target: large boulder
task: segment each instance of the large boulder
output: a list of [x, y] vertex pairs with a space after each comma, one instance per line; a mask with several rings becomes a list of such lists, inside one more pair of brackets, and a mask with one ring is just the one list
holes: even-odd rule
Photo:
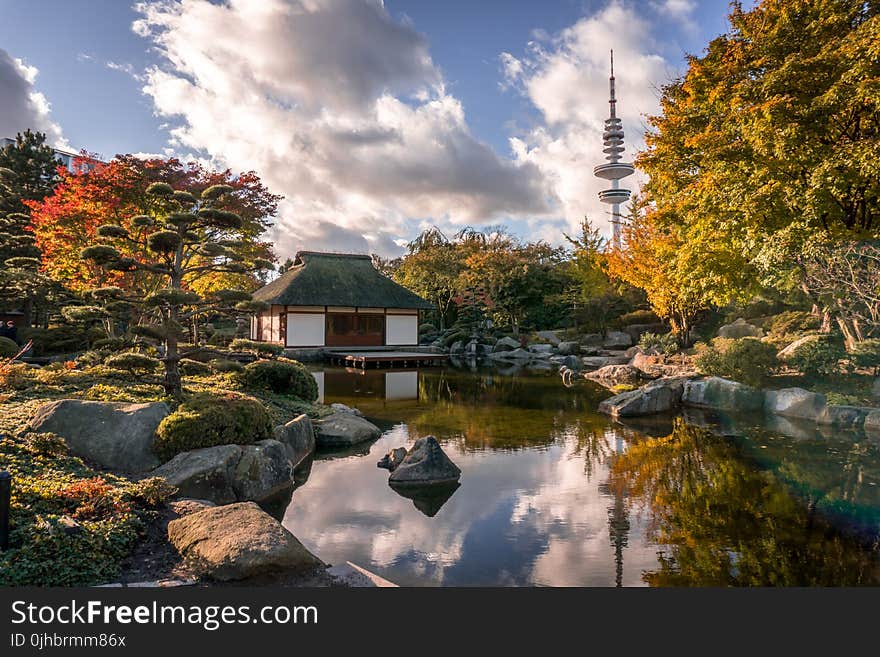
[[448, 484], [458, 481], [462, 471], [447, 456], [434, 436], [426, 436], [417, 440], [399, 465], [394, 469], [389, 478], [389, 484], [400, 486], [418, 486]]
[[688, 379], [684, 377], [670, 377], [654, 381], [638, 389], [620, 394], [605, 400], [599, 404], [599, 411], [613, 417], [634, 417], [668, 412], [677, 408], [680, 404], [685, 383]]
[[594, 380], [608, 387], [624, 384], [633, 384], [639, 381], [642, 372], [627, 364], [622, 365], [609, 365], [585, 374], [586, 378]]
[[816, 419], [819, 424], [841, 429], [858, 429], [863, 428], [865, 420], [868, 414], [872, 409], [861, 407], [842, 405], [830, 405], [825, 407], [824, 412]]
[[602, 346], [604, 339], [602, 335], [598, 333], [592, 333], [590, 334], [585, 334], [580, 337], [580, 342], [584, 345], [593, 346], [597, 347]]
[[551, 344], [536, 343], [538, 344], [529, 344], [527, 348], [531, 352], [535, 354], [544, 355], [548, 355], [548, 356], [554, 352], [554, 346]]
[[873, 383], [871, 393], [873, 398], [880, 398], [880, 377], [877, 377]]
[[560, 363], [562, 365], [573, 371], [577, 372], [581, 371], [584, 367], [583, 363], [580, 358], [574, 355], [569, 355], [563, 357]]
[[718, 337], [737, 339], [747, 337], [762, 337], [763, 333], [762, 329], [745, 321], [743, 318], [739, 318], [732, 323], [721, 326], [718, 330]]
[[[289, 460], [294, 468], [298, 467], [301, 463], [314, 454], [315, 448], [315, 433], [313, 425], [308, 415], [303, 414], [283, 425], [277, 426], [274, 430], [274, 438], [285, 446]], [[347, 411], [339, 411], [354, 414], [352, 408]]]
[[789, 417], [802, 418], [815, 421], [824, 413], [826, 405], [826, 399], [824, 395], [794, 387], [771, 391], [767, 391], [765, 395], [765, 411]]
[[233, 473], [232, 486], [238, 500], [262, 502], [269, 500], [290, 489], [294, 486], [293, 465], [288, 455], [286, 446], [277, 440], [267, 439], [250, 445], [242, 446], [242, 453]]
[[506, 336], [499, 339], [493, 347], [493, 352], [510, 351], [521, 347], [521, 345], [519, 341], [509, 336]]
[[36, 432], [52, 432], [64, 438], [72, 454], [83, 458], [101, 467], [124, 472], [142, 472], [153, 468], [161, 463], [152, 450], [156, 429], [170, 411], [165, 402], [158, 402], [138, 404], [65, 399], [46, 403], [39, 407], [30, 423], [30, 430]]
[[580, 352], [580, 343], [576, 341], [562, 341], [557, 345], [558, 353], [562, 355], [578, 355]]
[[607, 349], [625, 349], [632, 346], [634, 341], [629, 334], [621, 331], [611, 331], [607, 333], [602, 345]]
[[689, 406], [731, 411], [754, 411], [763, 409], [764, 403], [764, 392], [734, 381], [718, 377], [709, 377], [701, 379], [690, 380], [685, 383], [682, 398], [682, 403]]
[[343, 447], [375, 439], [381, 435], [381, 429], [364, 418], [348, 413], [337, 412], [318, 420], [314, 423], [317, 428], [316, 443], [317, 447]]
[[222, 581], [242, 580], [261, 575], [278, 572], [309, 572], [325, 566], [316, 556], [311, 553], [288, 531], [277, 521], [251, 501], [204, 509], [172, 521], [168, 525], [168, 540], [199, 575]]
[[182, 497], [208, 500], [217, 504], [226, 504], [238, 501], [238, 496], [233, 484], [235, 471], [242, 454], [242, 447], [235, 445], [222, 445], [193, 450], [178, 454], [165, 464], [152, 471], [151, 476], [159, 476], [178, 489], [178, 496]]
[[550, 330], [544, 330], [542, 331], [537, 331], [536, 334], [539, 338], [546, 340], [552, 345], [555, 346], [559, 344], [560, 340], [554, 331]]

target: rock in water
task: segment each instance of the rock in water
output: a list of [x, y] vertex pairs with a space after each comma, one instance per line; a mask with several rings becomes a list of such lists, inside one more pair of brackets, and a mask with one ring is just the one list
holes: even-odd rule
[[285, 445], [290, 460], [294, 468], [299, 467], [306, 459], [314, 454], [315, 448], [315, 433], [312, 422], [308, 416], [304, 414], [283, 425], [277, 426], [274, 430], [274, 439]]
[[306, 572], [326, 566], [311, 553], [282, 525], [251, 501], [204, 509], [172, 521], [168, 524], [168, 539], [199, 574], [221, 581], [241, 580], [268, 573], [281, 571]]
[[40, 405], [30, 424], [30, 430], [36, 432], [51, 432], [63, 437], [67, 443], [71, 454], [84, 458], [102, 467], [125, 472], [143, 472], [159, 465], [160, 461], [152, 451], [156, 430], [163, 418], [169, 414], [169, 407], [163, 402], [138, 404], [64, 399]]
[[276, 440], [268, 439], [249, 445], [242, 446], [242, 453], [233, 475], [232, 485], [238, 500], [264, 502], [290, 490], [294, 486], [293, 465], [288, 456], [286, 446]]
[[343, 447], [378, 438], [382, 432], [378, 427], [365, 419], [354, 414], [343, 412], [336, 412], [315, 422], [317, 429], [316, 443], [318, 447]]
[[405, 447], [400, 447], [392, 450], [387, 454], [377, 463], [377, 467], [388, 469], [388, 470], [393, 472], [396, 468], [403, 460], [407, 456], [407, 451]]
[[169, 461], [152, 472], [150, 476], [159, 476], [178, 489], [178, 496], [207, 500], [217, 504], [225, 504], [239, 500], [233, 485], [235, 471], [242, 454], [242, 447], [237, 445], [221, 445], [212, 447], [196, 449], [178, 454]]
[[397, 485], [424, 485], [447, 484], [458, 481], [461, 471], [447, 456], [434, 436], [427, 436], [417, 440], [401, 463], [391, 474], [389, 478], [389, 483]]
[[682, 399], [682, 403], [689, 406], [731, 411], [751, 411], [762, 410], [764, 406], [764, 392], [737, 382], [719, 377], [708, 377], [689, 381], [685, 384]]
[[794, 387], [771, 391], [767, 391], [765, 395], [765, 408], [769, 412], [789, 417], [803, 418], [815, 421], [824, 413], [826, 405], [826, 399], [824, 395]]

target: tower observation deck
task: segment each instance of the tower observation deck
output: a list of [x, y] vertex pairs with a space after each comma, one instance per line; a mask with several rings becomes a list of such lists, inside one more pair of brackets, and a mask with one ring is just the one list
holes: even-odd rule
[[611, 55], [610, 98], [610, 116], [605, 121], [605, 128], [603, 133], [604, 149], [608, 163], [599, 165], [594, 168], [594, 175], [599, 178], [611, 181], [611, 187], [599, 192], [599, 201], [612, 205], [612, 241], [615, 248], [620, 246], [620, 227], [621, 223], [620, 204], [630, 200], [631, 190], [620, 187], [619, 181], [635, 172], [632, 163], [620, 162], [624, 148], [623, 144], [624, 134], [621, 119], [616, 116], [616, 106], [613, 49]]

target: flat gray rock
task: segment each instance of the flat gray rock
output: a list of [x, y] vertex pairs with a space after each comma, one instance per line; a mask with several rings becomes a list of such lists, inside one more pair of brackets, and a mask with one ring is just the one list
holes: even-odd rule
[[318, 447], [343, 447], [375, 439], [381, 435], [381, 429], [364, 418], [348, 413], [336, 412], [313, 423], [317, 428], [316, 443]]
[[170, 411], [164, 402], [138, 404], [65, 399], [49, 402], [40, 406], [31, 421], [29, 427], [31, 431], [55, 433], [65, 439], [71, 454], [85, 459], [103, 468], [134, 473], [147, 471], [159, 465], [160, 461], [152, 451], [156, 429]]

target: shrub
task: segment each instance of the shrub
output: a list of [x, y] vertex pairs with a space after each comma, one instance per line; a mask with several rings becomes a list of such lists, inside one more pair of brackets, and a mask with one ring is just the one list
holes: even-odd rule
[[781, 337], [793, 334], [802, 333], [818, 329], [821, 323], [820, 318], [808, 312], [802, 311], [786, 311], [771, 318], [766, 325], [768, 332], [772, 335]]
[[46, 456], [58, 456], [67, 454], [68, 450], [68, 446], [65, 440], [61, 437], [54, 433], [48, 432], [29, 432], [23, 436], [23, 441], [27, 449], [34, 454]]
[[653, 324], [660, 323], [661, 319], [651, 310], [634, 310], [634, 311], [621, 315], [616, 322], [618, 326], [622, 327], [631, 325], [648, 324]]
[[234, 350], [253, 352], [260, 356], [268, 356], [270, 357], [279, 355], [284, 351], [284, 346], [270, 343], [253, 341], [248, 339], [237, 338], [230, 343], [230, 348]]
[[697, 369], [703, 374], [728, 378], [749, 385], [757, 387], [762, 385], [766, 379], [779, 364], [775, 347], [756, 338], [747, 337], [739, 339], [715, 338], [710, 346], [704, 345], [698, 348], [698, 355], [695, 362]]
[[239, 372], [243, 370], [243, 366], [240, 362], [231, 360], [221, 359], [212, 359], [208, 364], [213, 371], [218, 373], [235, 372]]
[[680, 351], [680, 347], [674, 333], [658, 334], [648, 332], [641, 335], [639, 342], [639, 346], [645, 351], [651, 349], [655, 349], [662, 354], [668, 356], [674, 355]]
[[465, 342], [469, 340], [469, 334], [463, 331], [456, 331], [451, 333], [444, 338], [442, 342], [444, 347], [449, 348], [453, 344], [458, 341], [465, 341]]
[[248, 444], [272, 437], [272, 424], [268, 413], [260, 401], [251, 397], [236, 393], [227, 393], [219, 395], [202, 393], [193, 396], [172, 413], [164, 418], [158, 427], [154, 450], [163, 460], [168, 460], [179, 453], [194, 449], [229, 444]]
[[32, 339], [34, 355], [39, 356], [76, 352], [87, 348], [89, 343], [88, 331], [81, 326], [69, 325], [62, 325], [46, 329], [37, 327], [25, 327], [19, 331], [19, 339], [25, 342]]
[[873, 370], [874, 375], [880, 374], [880, 339], [870, 339], [856, 344], [851, 351], [851, 355], [856, 365]]
[[64, 363], [56, 362], [45, 366], [36, 370], [34, 374], [34, 379], [38, 382], [45, 385], [59, 385], [63, 383], [68, 373], [71, 369]]
[[806, 343], [798, 347], [788, 360], [791, 365], [807, 377], [827, 376], [837, 372], [839, 362], [846, 354], [843, 345], [829, 336], [822, 336], [817, 339]]
[[91, 367], [103, 364], [104, 360], [109, 354], [108, 352], [97, 350], [91, 350], [83, 353], [75, 359], [76, 363], [84, 367]]
[[99, 339], [92, 342], [92, 349], [115, 351], [119, 351], [132, 345], [123, 338], [111, 338], [105, 337], [100, 339]]
[[16, 355], [20, 348], [16, 342], [9, 338], [4, 336], [0, 336], [0, 357], [10, 358]]
[[132, 485], [130, 494], [133, 500], [143, 506], [150, 508], [156, 508], [163, 505], [179, 490], [174, 486], [170, 484], [162, 477], [150, 477], [141, 480]]
[[187, 376], [209, 376], [213, 371], [209, 365], [190, 359], [181, 359], [179, 364], [183, 374]]
[[438, 332], [434, 324], [427, 322], [420, 324], [418, 330], [420, 335], [423, 334], [434, 333]]
[[239, 380], [244, 387], [262, 388], [281, 394], [288, 394], [310, 402], [316, 401], [318, 394], [317, 382], [307, 368], [297, 361], [285, 359], [276, 360], [261, 360], [255, 361], [245, 366], [239, 376]]
[[104, 520], [116, 515], [131, 512], [131, 506], [120, 497], [119, 489], [115, 488], [102, 477], [97, 476], [90, 479], [81, 479], [64, 487], [58, 494], [68, 508], [73, 518], [80, 520]]
[[158, 360], [147, 355], [136, 352], [126, 352], [109, 357], [104, 363], [112, 369], [127, 371], [135, 377], [150, 373], [155, 371], [159, 364]]
[[31, 368], [24, 364], [10, 364], [12, 365], [0, 366], [0, 389], [15, 390], [21, 389], [27, 387], [30, 382], [30, 378]]

